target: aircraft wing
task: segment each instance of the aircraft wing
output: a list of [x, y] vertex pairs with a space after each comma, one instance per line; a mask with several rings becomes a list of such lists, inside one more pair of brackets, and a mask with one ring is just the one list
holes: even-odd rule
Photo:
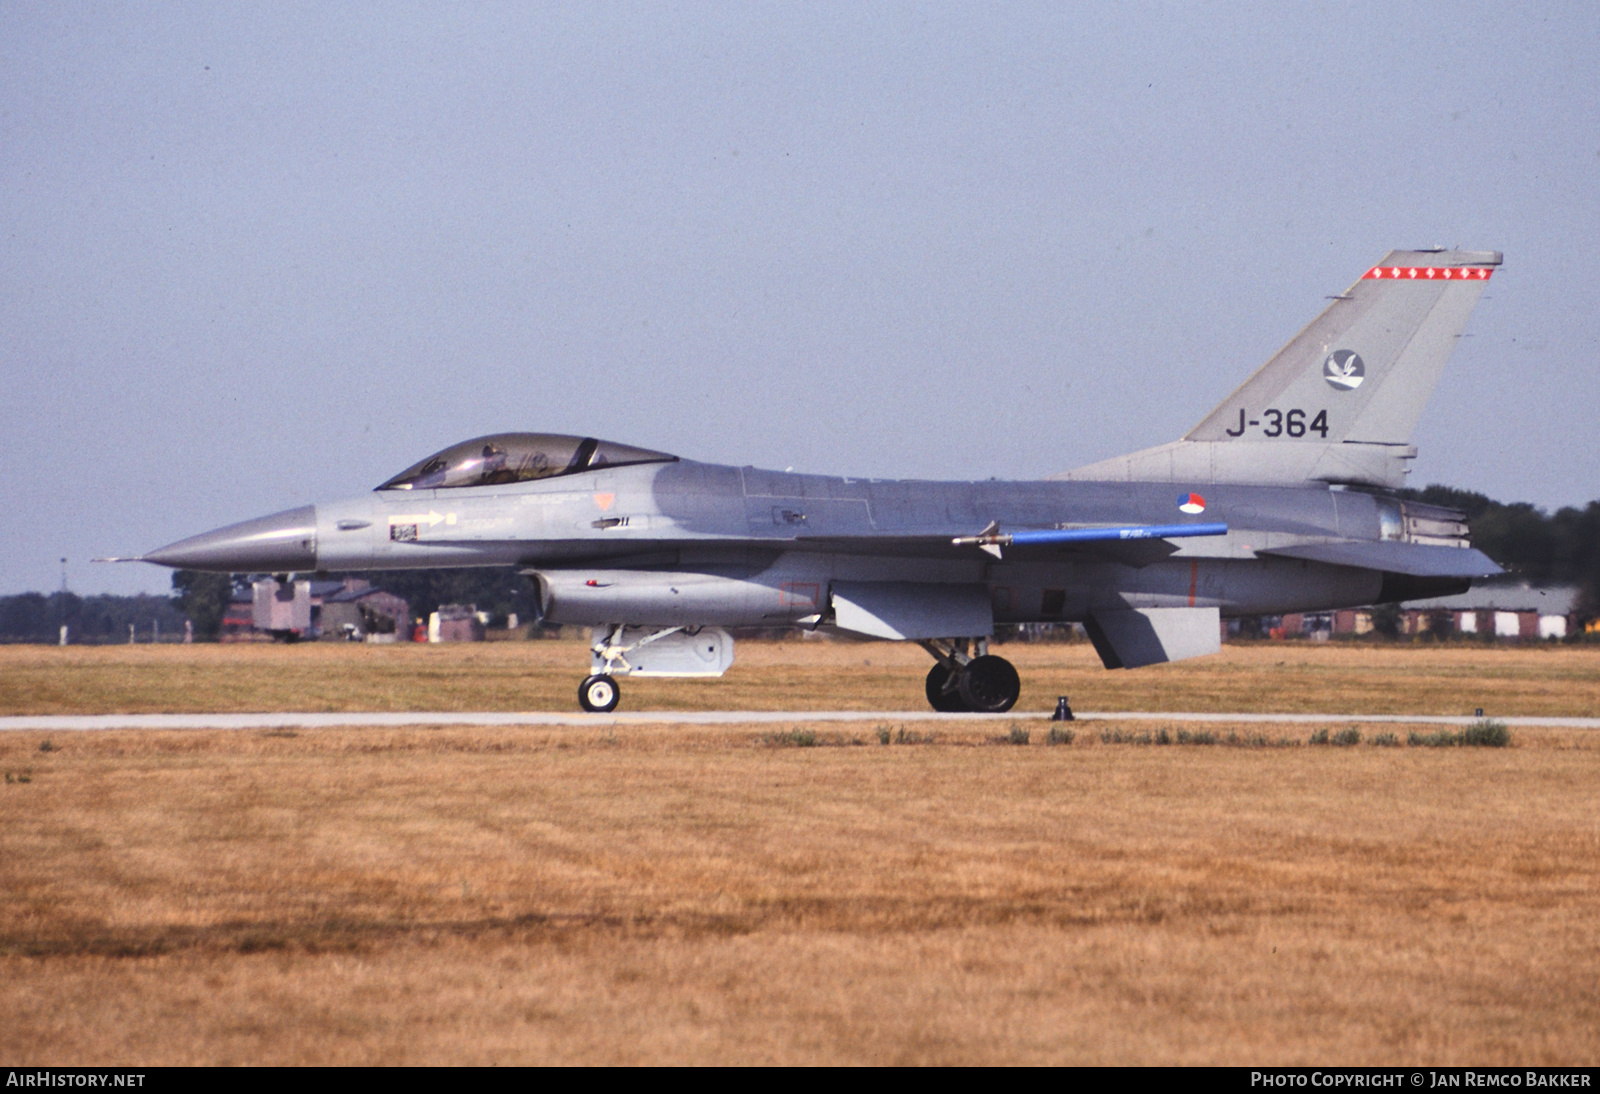
[[1479, 578], [1497, 576], [1505, 571], [1478, 549], [1414, 544], [1389, 541], [1344, 541], [1262, 549], [1259, 553], [1420, 577], [1461, 578]]
[[[954, 537], [947, 535], [878, 535], [874, 536], [801, 536], [781, 543], [790, 550], [886, 557], [946, 558], [954, 559], [982, 557], [983, 544], [954, 542], [955, 538], [974, 539], [978, 537]], [[1152, 538], [1004, 544], [1004, 558], [1009, 561], [1049, 561], [1071, 555], [1136, 567], [1142, 567], [1167, 558], [1178, 550], [1178, 546], [1165, 538]], [[773, 541], [760, 541], [771, 546]]]
[[1164, 559], [1179, 549], [1170, 539], [1226, 534], [1225, 524], [1188, 524], [1033, 530], [1002, 534], [992, 527], [973, 536], [938, 533], [748, 537], [663, 537], [618, 539], [610, 542], [582, 539], [538, 542], [537, 559], [529, 558], [527, 563], [582, 564], [627, 558], [632, 565], [647, 566], [658, 556], [660, 565], [673, 565], [678, 553], [688, 549], [793, 551], [885, 557], [970, 559], [982, 552], [997, 556], [1002, 549], [1009, 560], [1057, 559], [1064, 553], [1081, 554], [1099, 560], [1139, 567]]
[[[956, 546], [949, 535], [858, 536], [661, 538], [606, 542], [584, 539], [539, 542], [507, 541], [501, 545], [475, 540], [474, 547], [504, 546], [510, 554], [518, 548], [534, 548], [522, 556], [523, 565], [584, 565], [610, 561], [643, 568], [676, 566], [686, 550], [699, 555], [712, 551], [802, 552], [894, 558], [944, 559], [985, 558], [974, 546]], [[1178, 550], [1177, 545], [1161, 538], [1113, 543], [1106, 542], [1007, 548], [1004, 557], [1009, 561], [1055, 561], [1067, 556], [1141, 567], [1163, 560]]]

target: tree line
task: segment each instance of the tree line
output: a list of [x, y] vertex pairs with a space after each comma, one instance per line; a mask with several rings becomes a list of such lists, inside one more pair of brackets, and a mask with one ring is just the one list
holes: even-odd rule
[[[1502, 503], [1479, 493], [1432, 484], [1424, 489], [1400, 491], [1401, 498], [1462, 510], [1470, 520], [1474, 544], [1519, 579], [1538, 584], [1572, 585], [1580, 588], [1580, 613], [1585, 621], [1600, 617], [1600, 499], [1581, 507], [1564, 507], [1550, 513], [1526, 502]], [[182, 635], [185, 621], [192, 622], [196, 640], [215, 640], [232, 596], [248, 587], [251, 576], [178, 571], [173, 574], [171, 597], [24, 593], [0, 598], [0, 641], [54, 642], [64, 622], [76, 641], [126, 642], [130, 622], [145, 642], [157, 631], [163, 635]], [[425, 618], [443, 604], [470, 604], [501, 619], [514, 612], [522, 621], [533, 621], [537, 614], [531, 581], [508, 567], [353, 573], [408, 601], [413, 616]]]
[[1581, 507], [1563, 507], [1551, 514], [1528, 503], [1501, 503], [1479, 493], [1432, 484], [1424, 489], [1400, 491], [1400, 497], [1464, 511], [1469, 521], [1474, 545], [1509, 571], [1514, 578], [1535, 584], [1577, 586], [1580, 590], [1580, 613], [1585, 621], [1600, 617], [1600, 499]]
[[155, 595], [119, 596], [107, 594], [85, 596], [59, 591], [48, 595], [36, 592], [0, 597], [0, 641], [19, 642], [55, 642], [63, 623], [69, 627], [71, 639], [76, 642], [128, 642], [130, 625], [134, 627], [137, 641], [146, 642], [159, 635], [164, 641], [183, 636], [188, 619], [179, 602], [170, 597]]

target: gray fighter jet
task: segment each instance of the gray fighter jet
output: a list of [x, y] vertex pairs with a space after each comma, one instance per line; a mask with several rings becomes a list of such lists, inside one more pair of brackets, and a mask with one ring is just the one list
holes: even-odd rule
[[365, 494], [231, 525], [160, 548], [141, 560], [180, 569], [271, 573], [483, 566], [515, 567], [533, 580], [545, 621], [594, 627], [590, 672], [578, 691], [584, 710], [612, 711], [624, 675], [717, 676], [733, 662], [729, 627], [795, 626], [921, 644], [933, 658], [925, 694], [937, 711], [1004, 712], [1019, 698], [1019, 674], [988, 647], [997, 624], [1081, 622], [1107, 668], [1131, 668], [1216, 652], [1225, 617], [1323, 610], [1453, 593], [1501, 569], [1470, 545], [1463, 513], [1394, 498], [1414, 455], [1409, 437], [1473, 306], [1502, 258], [1497, 252], [1391, 251], [1182, 439], [1035, 482], [934, 482], [832, 477], [709, 464], [593, 438], [512, 432], [471, 439], [430, 456]]

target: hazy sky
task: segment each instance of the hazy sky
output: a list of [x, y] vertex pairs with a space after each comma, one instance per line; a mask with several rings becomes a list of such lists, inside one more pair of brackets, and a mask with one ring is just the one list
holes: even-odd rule
[[1600, 5], [1580, 4], [765, 5], [25, 4], [0, 4], [0, 512], [0, 593], [55, 587], [63, 554], [78, 592], [164, 590], [170, 574], [149, 565], [88, 566], [91, 555], [141, 552], [227, 522], [363, 491], [434, 449], [483, 432], [522, 430], [591, 434], [707, 460], [831, 473], [932, 478], [1035, 477], [1178, 437], [1390, 247], [1443, 244], [1506, 252], [1421, 426], [1413, 483], [1442, 482], [1554, 507], [1600, 497]]

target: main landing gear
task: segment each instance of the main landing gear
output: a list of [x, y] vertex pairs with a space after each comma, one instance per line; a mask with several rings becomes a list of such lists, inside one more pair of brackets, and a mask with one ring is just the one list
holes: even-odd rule
[[1020, 695], [1020, 679], [1014, 667], [1003, 658], [987, 653], [987, 638], [932, 640], [919, 642], [937, 661], [927, 675], [925, 688], [928, 701], [934, 710], [942, 712], [1002, 713], [1011, 709]]

